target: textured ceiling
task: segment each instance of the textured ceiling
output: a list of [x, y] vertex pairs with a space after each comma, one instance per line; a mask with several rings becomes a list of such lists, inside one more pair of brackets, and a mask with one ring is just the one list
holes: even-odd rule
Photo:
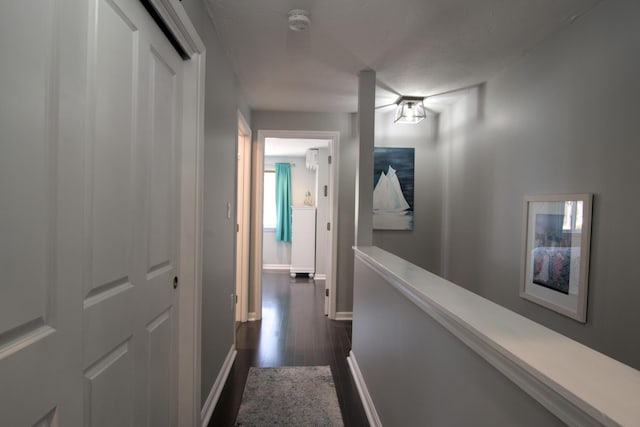
[[[357, 111], [357, 74], [367, 67], [377, 71], [377, 106], [393, 102], [399, 94], [418, 96], [434, 95], [483, 82], [553, 33], [570, 24], [600, 0], [206, 0], [217, 32], [241, 82], [251, 108], [262, 110], [307, 111]], [[287, 12], [295, 7], [310, 11], [311, 26], [306, 32], [292, 32], [287, 25]]]

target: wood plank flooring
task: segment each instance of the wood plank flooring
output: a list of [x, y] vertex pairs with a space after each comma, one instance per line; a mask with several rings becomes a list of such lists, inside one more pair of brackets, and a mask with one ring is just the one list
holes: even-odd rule
[[300, 277], [293, 279], [285, 272], [264, 272], [263, 277], [263, 295], [262, 320], [257, 322], [249, 322], [238, 325], [236, 341], [237, 356], [208, 427], [233, 426], [240, 404], [249, 368], [253, 366], [260, 367], [295, 366], [330, 365], [333, 376], [345, 426], [369, 426], [366, 416], [349, 370], [346, 358], [351, 347], [351, 321], [331, 321], [323, 314], [324, 294], [324, 281], [307, 279]]

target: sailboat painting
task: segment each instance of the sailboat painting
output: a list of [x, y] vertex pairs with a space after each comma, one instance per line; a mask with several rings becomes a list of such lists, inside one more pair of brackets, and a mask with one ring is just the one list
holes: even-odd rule
[[414, 176], [414, 168], [415, 148], [402, 148], [374, 147], [374, 181], [373, 204], [373, 228], [377, 230], [413, 230]]

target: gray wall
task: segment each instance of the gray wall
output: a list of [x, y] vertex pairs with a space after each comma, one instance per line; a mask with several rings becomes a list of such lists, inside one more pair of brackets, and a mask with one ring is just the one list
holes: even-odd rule
[[[491, 81], [479, 92], [480, 110], [471, 111], [459, 105], [450, 120], [454, 124], [448, 137], [440, 141], [443, 150], [451, 150], [448, 227], [445, 231], [449, 271], [447, 278], [504, 306], [638, 369], [640, 365], [640, 316], [640, 281], [637, 270], [640, 236], [638, 217], [640, 198], [636, 187], [640, 180], [639, 106], [640, 46], [640, 6], [636, 1], [605, 1], [560, 33], [547, 40]], [[587, 324], [582, 324], [518, 297], [523, 199], [526, 194], [555, 194], [594, 192], [594, 201]]]
[[[339, 131], [340, 135], [339, 162], [339, 185], [338, 244], [337, 280], [337, 311], [352, 311], [353, 295], [353, 255], [352, 248], [354, 240], [354, 219], [356, 143], [355, 113], [308, 113], [294, 112], [252, 111], [251, 123], [254, 134], [253, 138], [256, 142], [258, 130]], [[250, 295], [249, 311], [255, 311], [255, 296]]]
[[[230, 295], [235, 292], [234, 250], [228, 249], [235, 246], [235, 190], [237, 138], [237, 109], [241, 110], [247, 120], [251, 119], [249, 109], [245, 103], [234, 73], [220, 45], [202, 0], [183, 0], [183, 5], [206, 46], [205, 119], [205, 153], [203, 272], [202, 307], [201, 398], [204, 403], [223, 364], [225, 358], [234, 341], [234, 320], [230, 305]], [[233, 204], [231, 219], [227, 218], [227, 203]]]
[[382, 424], [386, 426], [558, 426], [564, 424], [518, 387], [389, 284], [361, 261], [356, 260], [353, 332], [353, 351]]
[[[414, 227], [413, 231], [373, 230], [373, 245], [386, 250], [436, 274], [440, 274], [441, 254], [441, 214], [442, 200], [441, 159], [437, 144], [435, 129], [437, 121], [433, 115], [415, 125], [393, 123], [395, 109], [379, 110], [376, 115], [375, 130], [375, 146], [386, 147], [402, 147], [415, 148], [414, 212]], [[378, 178], [374, 176], [374, 186]]]

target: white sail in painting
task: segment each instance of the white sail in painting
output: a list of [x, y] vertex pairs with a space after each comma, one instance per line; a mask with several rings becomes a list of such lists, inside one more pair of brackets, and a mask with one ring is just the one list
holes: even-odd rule
[[410, 207], [403, 194], [395, 169], [389, 166], [387, 173], [382, 172], [374, 190], [373, 197], [373, 223], [375, 229], [411, 230], [412, 226], [413, 217], [408, 210]]
[[387, 173], [382, 172], [373, 193], [373, 209], [377, 211], [392, 212], [401, 212], [407, 210], [410, 206], [405, 199], [398, 179], [396, 174], [396, 170], [389, 166]]

